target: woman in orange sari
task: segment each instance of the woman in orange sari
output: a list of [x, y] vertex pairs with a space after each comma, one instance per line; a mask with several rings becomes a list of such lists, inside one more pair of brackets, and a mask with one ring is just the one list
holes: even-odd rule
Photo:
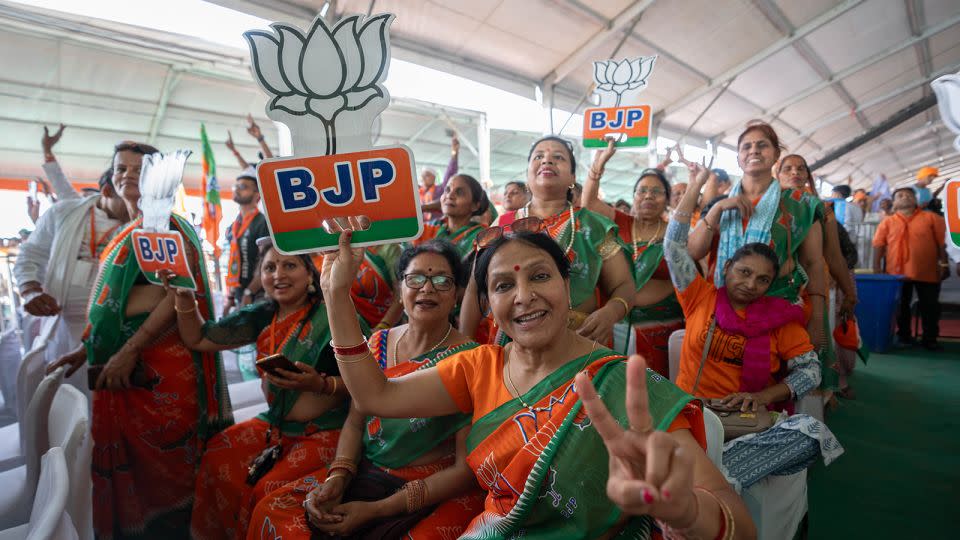
[[232, 539], [245, 537], [250, 514], [257, 501], [267, 494], [308, 473], [324, 466], [334, 455], [340, 428], [346, 416], [346, 389], [337, 376], [337, 368], [328, 345], [330, 339], [326, 312], [318, 289], [319, 275], [308, 255], [280, 255], [268, 238], [260, 239], [260, 276], [268, 298], [235, 311], [218, 321], [207, 320], [197, 311], [190, 291], [178, 289], [175, 295], [178, 327], [186, 346], [198, 351], [217, 351], [255, 342], [259, 358], [280, 354], [295, 364], [298, 372], [279, 369], [264, 371], [265, 391], [269, 408], [257, 417], [233, 426], [211, 440], [203, 457], [196, 483], [196, 493], [191, 524], [191, 536], [196, 539]]
[[[513, 537], [590, 538], [619, 534], [635, 538], [651, 538], [657, 519], [664, 530], [679, 529], [689, 538], [754, 538], [753, 526], [746, 508], [702, 450], [703, 426], [700, 408], [690, 403], [691, 398], [660, 376], [646, 370], [647, 394], [626, 393], [626, 364], [624, 358], [567, 328], [570, 263], [561, 247], [542, 231], [542, 221], [514, 221], [515, 234], [494, 226], [478, 240], [480, 250], [473, 276], [480, 296], [474, 300], [489, 306], [499, 327], [513, 340], [508, 346], [485, 345], [454, 355], [437, 366], [396, 378], [386, 378], [365, 346], [360, 328], [348, 317], [349, 297], [343, 291], [354, 275], [360, 252], [349, 249], [350, 233], [342, 234], [339, 251], [325, 256], [322, 285], [330, 314], [335, 354], [355, 405], [369, 414], [391, 417], [421, 418], [461, 413], [471, 415], [474, 422], [467, 440], [467, 462], [487, 494], [483, 512], [473, 520], [461, 538], [509, 538]], [[643, 443], [636, 469], [646, 470], [637, 492], [643, 503], [624, 512], [608, 499], [608, 471], [619, 476], [617, 453], [609, 454], [590, 417], [584, 413], [574, 375], [583, 371], [593, 380], [611, 414], [620, 422], [628, 422]], [[414, 505], [430, 492], [406, 483], [403, 491]], [[633, 414], [637, 400], [649, 400], [649, 415], [642, 419]]]
[[[470, 520], [482, 510], [483, 497], [465, 460], [465, 443], [470, 421], [469, 415], [457, 414], [436, 418], [396, 419], [367, 416], [352, 406], [333, 463], [324, 471], [304, 477], [295, 484], [269, 494], [256, 507], [247, 540], [282, 538], [286, 540], [311, 538], [311, 531], [357, 539], [434, 538], [459, 536]], [[453, 354], [478, 346], [453, 328], [449, 320], [466, 277], [459, 255], [451, 243], [432, 241], [403, 251], [397, 269], [403, 303], [410, 322], [397, 328], [376, 332], [369, 341], [370, 350], [387, 377], [393, 378], [433, 367]], [[408, 482], [422, 483], [427, 493], [421, 509], [408, 508], [404, 492], [395, 491]], [[312, 511], [305, 515], [304, 500]]]
[[[94, 532], [98, 538], [181, 538], [187, 536], [197, 467], [209, 439], [232, 422], [221, 363], [215, 352], [192, 352], [186, 348], [174, 326], [174, 305], [161, 286], [148, 283], [134, 256], [132, 234], [143, 222], [139, 206], [142, 155], [155, 153], [157, 149], [136, 143], [120, 143], [115, 151], [113, 184], [134, 220], [112, 239], [101, 256], [101, 269], [92, 293], [83, 347], [50, 366], [51, 371], [60, 365], [88, 361], [90, 374], [100, 371], [93, 396], [92, 435], [94, 443], [92, 467]], [[199, 313], [212, 312], [200, 241], [190, 223], [175, 215], [170, 217], [170, 228], [183, 236], [189, 263], [197, 289], [197, 301], [190, 306]]]

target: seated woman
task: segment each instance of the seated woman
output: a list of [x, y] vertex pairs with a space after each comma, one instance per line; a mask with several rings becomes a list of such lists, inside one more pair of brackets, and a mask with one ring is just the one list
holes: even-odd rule
[[440, 199], [443, 217], [435, 222], [425, 225], [423, 234], [413, 242], [415, 246], [436, 238], [445, 240], [453, 244], [462, 259], [471, 252], [476, 235], [485, 228], [482, 224], [474, 222], [472, 218], [485, 214], [490, 204], [482, 185], [474, 177], [459, 173], [446, 184]]
[[634, 186], [633, 214], [623, 213], [599, 199], [600, 180], [606, 163], [615, 153], [615, 142], [610, 140], [605, 151], [598, 153], [588, 175], [582, 198], [584, 207], [617, 223], [620, 238], [629, 248], [635, 287], [633, 298], [634, 307], [629, 313], [629, 322], [632, 327], [636, 353], [644, 357], [649, 367], [665, 377], [669, 377], [667, 348], [670, 334], [683, 327], [683, 315], [671, 284], [668, 268], [663, 258], [663, 237], [666, 227], [665, 215], [671, 196], [671, 186], [660, 169], [650, 168], [642, 171]]
[[[499, 327], [513, 340], [508, 346], [485, 345], [451, 356], [436, 366], [393, 378], [386, 377], [364, 344], [360, 327], [354, 322], [346, 289], [359, 263], [360, 251], [349, 249], [350, 232], [341, 235], [339, 251], [325, 256], [322, 282], [338, 363], [356, 407], [367, 414], [399, 418], [424, 418], [461, 413], [471, 415], [474, 423], [467, 438], [467, 463], [487, 493], [484, 511], [472, 521], [461, 538], [529, 536], [559, 538], [593, 538], [625, 532], [633, 538], [649, 537], [653, 519], [661, 519], [665, 526], [684, 530], [689, 537], [753, 538], [755, 534], [745, 506], [702, 451], [703, 425], [699, 407], [690, 404], [691, 398], [661, 377], [646, 370], [648, 394], [632, 393], [627, 401], [624, 358], [567, 328], [571, 265], [562, 248], [547, 235], [537, 233], [538, 220], [513, 223], [516, 230], [523, 226], [527, 232], [510, 233], [494, 226], [477, 239], [481, 247], [474, 273], [480, 302], [488, 304]], [[639, 467], [645, 470], [645, 487], [639, 491], [644, 504], [629, 509], [640, 517], [631, 518], [609, 501], [606, 492], [609, 463], [603, 441], [582, 409], [572, 378], [584, 369], [598, 388], [604, 404], [621, 423], [629, 421], [636, 434], [649, 442]], [[406, 496], [415, 502], [432, 495], [408, 484]], [[643, 418], [633, 412], [637, 401], [649, 399], [650, 414]]]
[[[247, 539], [260, 539], [263, 532], [275, 529], [287, 540], [311, 537], [311, 528], [319, 532], [353, 538], [435, 538], [458, 535], [483, 507], [483, 497], [465, 460], [465, 444], [470, 422], [470, 415], [458, 414], [433, 418], [401, 419], [367, 417], [353, 405], [340, 435], [336, 458], [327, 468], [276, 491], [261, 500], [254, 511]], [[396, 268], [403, 302], [410, 323], [374, 333], [368, 344], [380, 368], [390, 379], [433, 367], [451, 355], [478, 346], [453, 328], [449, 320], [467, 276], [455, 247], [444, 241], [432, 241], [404, 250]], [[411, 501], [410, 494], [419, 489], [423, 498]], [[306, 497], [309, 523], [305, 523], [303, 503]]]
[[[724, 286], [718, 288], [699, 274], [687, 248], [690, 216], [675, 214], [668, 227], [664, 244], [671, 275], [688, 324], [683, 342], [677, 386], [698, 397], [723, 399], [724, 406], [740, 406], [742, 411], [766, 411], [768, 406], [792, 413], [792, 401], [815, 389], [820, 381], [820, 363], [804, 327], [802, 308], [778, 297], [764, 296], [780, 272], [780, 261], [772, 248], [762, 243], [749, 243], [738, 249], [723, 265]], [[723, 456], [724, 472], [737, 489], [746, 488], [769, 474], [791, 474], [809, 467], [820, 453], [827, 464], [842, 453], [842, 448], [825, 425], [806, 415], [781, 415], [773, 427], [763, 432], [745, 435], [726, 443]]]
[[[261, 280], [268, 298], [235, 311], [218, 321], [205, 320], [198, 311], [191, 291], [179, 289], [174, 293], [179, 331], [186, 346], [197, 351], [214, 351], [232, 349], [244, 344], [256, 343], [258, 358], [281, 354], [296, 365], [300, 373], [281, 369], [263, 373], [268, 410], [257, 417], [223, 431], [211, 440], [201, 462], [197, 480], [191, 527], [192, 538], [199, 539], [243, 537], [246, 533], [250, 513], [258, 500], [267, 493], [322, 467], [334, 456], [339, 432], [348, 411], [344, 403], [348, 392], [337, 376], [337, 367], [329, 347], [330, 338], [327, 316], [318, 287], [319, 273], [308, 255], [281, 255], [268, 238], [258, 240]], [[275, 457], [258, 468], [252, 466], [255, 459], [270, 449], [276, 450]], [[350, 282], [343, 288], [349, 298]]]

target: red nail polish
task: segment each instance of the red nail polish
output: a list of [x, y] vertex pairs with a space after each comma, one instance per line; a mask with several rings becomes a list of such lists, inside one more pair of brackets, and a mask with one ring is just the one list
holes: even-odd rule
[[663, 490], [662, 491], [662, 496], [665, 501], [669, 500], [670, 498], [670, 494], [669, 490], [665, 489]]
[[654, 498], [648, 489], [645, 488], [643, 491], [643, 498], [646, 504], [651, 504], [654, 502]]

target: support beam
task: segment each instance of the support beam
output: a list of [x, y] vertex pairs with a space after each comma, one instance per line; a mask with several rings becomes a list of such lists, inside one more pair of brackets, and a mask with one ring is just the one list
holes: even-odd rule
[[490, 132], [487, 121], [486, 114], [481, 114], [477, 127], [478, 165], [480, 176], [479, 181], [486, 187], [492, 187], [491, 168], [491, 155]]
[[548, 78], [552, 77], [555, 84], [560, 82], [592, 56], [595, 50], [612, 36], [618, 33], [633, 23], [656, 0], [643, 0], [634, 3], [625, 9], [613, 19], [608, 22], [606, 27], [597, 32], [585, 43], [578, 47], [549, 73]]
[[[822, 81], [762, 112], [760, 117], [765, 118], [781, 112], [787, 108], [807, 98], [832, 85], [834, 81], [840, 81], [903, 50], [931, 37], [955, 25], [960, 23], [960, 14], [930, 27], [919, 36], [912, 37], [896, 45], [874, 55], [833, 75], [827, 80]], [[739, 126], [731, 126], [718, 134], [719, 137], [724, 137]]]
[[158, 100], [157, 107], [152, 119], [147, 140], [148, 144], [155, 145], [160, 127], [165, 115], [169, 98], [181, 79], [181, 75], [180, 71], [171, 66], [166, 73], [161, 93]]
[[411, 145], [415, 142], [429, 129], [438, 121], [438, 118], [434, 118], [426, 123], [403, 143], [408, 146]]
[[861, 3], [865, 0], [846, 0], [841, 4], [821, 14], [795, 31], [793, 35], [779, 40], [752, 57], [712, 79], [709, 84], [694, 91], [654, 114], [668, 115], [677, 111], [712, 91], [720, 87], [728, 81], [750, 68], [758, 64], [798, 40], [808, 35]]
[[851, 151], [876, 138], [900, 124], [936, 105], [936, 97], [931, 95], [916, 102], [898, 112], [869, 131], [830, 152], [815, 163], [810, 166], [812, 172], [835, 160], [845, 155]]

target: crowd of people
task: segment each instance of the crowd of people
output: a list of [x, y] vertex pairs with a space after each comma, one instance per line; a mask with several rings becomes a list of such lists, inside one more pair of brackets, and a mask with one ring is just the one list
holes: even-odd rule
[[[739, 180], [671, 149], [663, 163], [639, 173], [631, 201], [604, 202], [600, 197], [605, 167], [616, 152], [613, 142], [596, 154], [581, 188], [577, 181], [576, 153], [570, 141], [550, 135], [529, 148], [526, 179], [504, 185], [499, 209], [477, 179], [459, 172], [459, 141], [452, 139], [450, 161], [442, 178], [428, 168], [420, 176], [425, 233], [410, 244], [353, 249], [348, 225], [329, 223], [341, 235], [338, 250], [314, 255], [283, 255], [271, 242], [253, 166], [228, 142], [243, 170], [232, 186], [240, 215], [225, 229], [229, 246], [223, 310], [217, 310], [197, 226], [174, 214], [169, 227], [183, 237], [197, 290], [155, 285], [146, 279], [132, 254], [132, 231], [141, 224], [139, 175], [144, 156], [159, 150], [133, 140], [119, 143], [95, 193], [81, 194], [67, 181], [53, 151], [64, 130], [43, 135], [44, 171], [59, 201], [36, 219], [36, 229], [21, 246], [14, 271], [24, 311], [55, 328], [59, 344], [48, 348], [49, 371], [62, 367], [92, 401], [94, 529], [98, 538], [463, 538], [563, 537], [755, 538], [757, 532], [739, 492], [771, 475], [788, 475], [839, 457], [843, 449], [821, 419], [796, 411], [803, 396], [855, 398], [848, 381], [857, 347], [841, 335], [855, 329], [857, 228], [870, 204], [888, 210], [873, 239], [875, 271], [906, 276], [897, 327], [902, 343], [912, 343], [910, 295], [919, 295], [923, 347], [938, 350], [939, 284], [949, 273], [943, 219], [927, 186], [938, 171], [925, 169], [917, 187], [899, 188], [887, 199], [842, 185], [822, 201], [804, 157], [785, 153], [774, 129], [765, 123], [750, 123], [738, 138]], [[234, 424], [220, 352], [247, 345], [256, 347], [267, 410], [253, 419]], [[728, 440], [718, 463], [708, 458], [704, 406], [770, 416], [765, 429]], [[665, 171], [674, 155], [689, 172], [687, 183], [672, 183]], [[669, 340], [684, 329], [677, 370], [670, 372]], [[249, 131], [266, 157], [273, 155], [252, 118]]]

